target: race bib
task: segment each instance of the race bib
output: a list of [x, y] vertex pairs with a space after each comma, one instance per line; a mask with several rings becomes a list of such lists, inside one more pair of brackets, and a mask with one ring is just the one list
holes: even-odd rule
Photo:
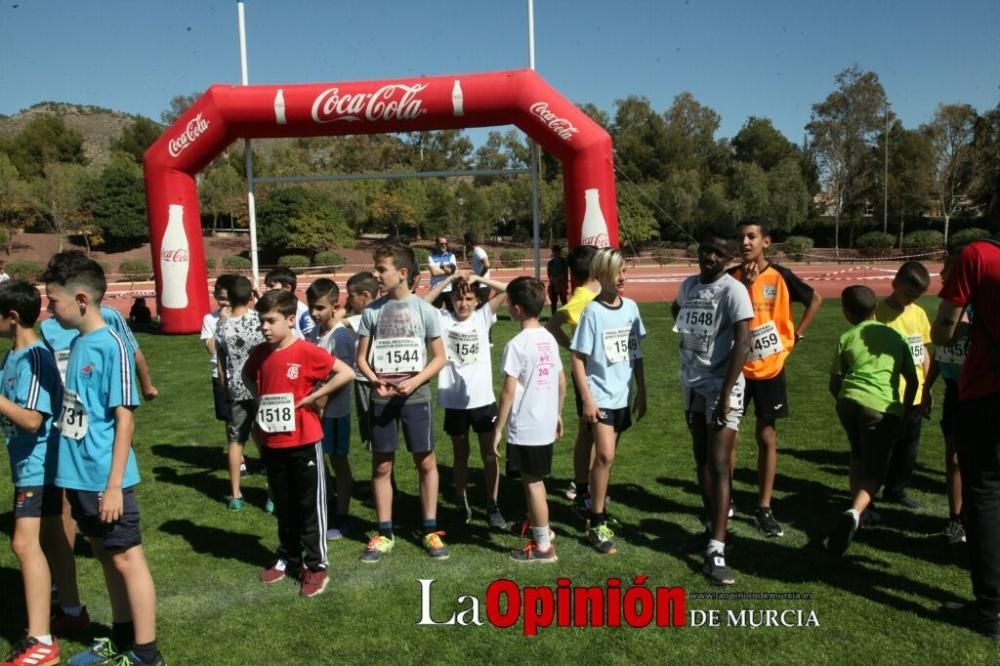
[[610, 364], [614, 364], [638, 357], [638, 339], [632, 335], [632, 326], [604, 330], [602, 336], [605, 355]]
[[57, 426], [63, 435], [76, 440], [82, 440], [88, 431], [89, 421], [87, 413], [76, 392], [66, 389], [63, 395], [62, 409]]
[[924, 361], [926, 349], [922, 336], [918, 335], [907, 336], [907, 339], [915, 365], [922, 365]]
[[779, 335], [774, 320], [750, 330], [750, 350], [747, 359], [749, 361], [754, 361], [769, 357], [779, 353], [785, 351], [782, 340]]
[[945, 347], [935, 347], [934, 355], [936, 360], [940, 363], [949, 364], [960, 366], [964, 363], [967, 354], [970, 348], [971, 342], [970, 338], [966, 337], [962, 337], [953, 344]]
[[419, 373], [424, 367], [423, 356], [425, 352], [425, 347], [422, 340], [401, 337], [397, 338], [376, 338], [373, 345], [373, 361], [372, 366], [376, 374]]
[[292, 393], [261, 395], [256, 419], [261, 430], [267, 433], [289, 433], [295, 431], [295, 401]]
[[480, 343], [478, 331], [460, 331], [452, 329], [448, 331], [447, 335], [448, 339], [448, 353], [449, 359], [454, 361], [460, 365], [470, 365], [475, 363], [479, 360], [480, 352]]
[[712, 301], [703, 299], [691, 299], [680, 309], [673, 331], [681, 333], [681, 345], [683, 349], [701, 353], [707, 353], [716, 329], [716, 319], [715, 306]]
[[65, 384], [69, 358], [70, 354], [70, 350], [61, 350], [63, 351], [58, 351], [54, 354], [60, 376], [64, 384]]

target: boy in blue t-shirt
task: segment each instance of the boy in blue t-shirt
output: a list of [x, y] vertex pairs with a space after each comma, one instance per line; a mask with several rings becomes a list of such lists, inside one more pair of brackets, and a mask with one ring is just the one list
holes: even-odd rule
[[43, 275], [50, 312], [63, 327], [77, 330], [80, 336], [73, 341], [67, 367], [61, 412], [56, 425], [60, 431], [56, 485], [65, 489], [74, 519], [91, 543], [94, 554], [102, 566], [112, 608], [112, 639], [98, 638], [87, 652], [74, 656], [69, 664], [91, 664], [117, 658], [133, 664], [164, 664], [156, 642], [154, 585], [141, 545], [138, 507], [133, 487], [140, 481], [132, 443], [135, 408], [139, 405], [132, 351], [121, 336], [108, 327], [101, 314], [100, 303], [107, 287], [102, 267], [79, 253], [61, 253], [53, 257]]
[[[625, 266], [621, 252], [611, 248], [602, 248], [595, 253], [590, 265], [591, 276], [601, 284], [601, 290], [597, 297], [584, 309], [570, 346], [573, 353], [572, 370], [582, 403], [582, 420], [592, 430], [595, 452], [589, 478], [589, 489], [591, 501], [588, 528], [589, 541], [600, 553], [611, 555], [617, 553], [605, 506], [612, 465], [620, 435], [631, 426], [631, 412], [640, 420], [646, 414], [646, 393], [643, 362], [638, 343], [647, 335], [635, 302], [620, 295], [625, 283]], [[634, 401], [630, 408], [630, 399], [634, 394]]]
[[[33, 329], [41, 308], [40, 295], [34, 286], [22, 281], [8, 281], [0, 284], [0, 336], [13, 341], [13, 347], [4, 358], [0, 388], [0, 416], [10, 457], [12, 480], [15, 488], [13, 550], [20, 563], [24, 580], [25, 605], [27, 613], [27, 636], [15, 646], [3, 663], [20, 664], [59, 663], [59, 647], [52, 635], [50, 621], [52, 576], [48, 559], [54, 557], [43, 534], [51, 531], [60, 532], [61, 497], [53, 482], [58, 433], [53, 426], [54, 409], [62, 402], [62, 386], [53, 356], [39, 341]], [[51, 543], [58, 547], [58, 538]]]

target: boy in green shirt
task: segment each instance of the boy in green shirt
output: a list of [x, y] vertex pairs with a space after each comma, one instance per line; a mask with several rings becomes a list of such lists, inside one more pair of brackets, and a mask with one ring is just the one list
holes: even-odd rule
[[[841, 556], [850, 544], [858, 527], [861, 513], [866, 509], [884, 482], [894, 442], [898, 439], [904, 417], [912, 412], [917, 389], [917, 375], [908, 343], [898, 332], [875, 320], [877, 297], [869, 287], [852, 285], [844, 290], [841, 297], [844, 316], [853, 326], [840, 337], [831, 370], [830, 391], [837, 400], [837, 412], [851, 446], [850, 469], [850, 489], [853, 500], [852, 507], [838, 518], [827, 544], [829, 551]], [[901, 403], [898, 396], [901, 377], [905, 382], [905, 393]]]

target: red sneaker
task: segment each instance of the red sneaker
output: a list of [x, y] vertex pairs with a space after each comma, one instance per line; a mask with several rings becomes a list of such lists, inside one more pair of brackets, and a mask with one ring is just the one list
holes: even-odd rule
[[2, 666], [50, 666], [59, 663], [60, 659], [58, 643], [54, 639], [51, 645], [43, 644], [33, 637], [27, 637], [13, 647], [11, 652], [2, 663]]
[[329, 580], [326, 569], [313, 571], [305, 569], [301, 578], [300, 596], [308, 598], [314, 597], [324, 592], [328, 584]]
[[73, 616], [66, 613], [58, 606], [54, 606], [54, 611], [50, 621], [50, 629], [52, 633], [58, 636], [67, 636], [87, 629], [90, 625], [91, 621], [86, 606], [83, 607], [81, 613], [77, 616]]
[[275, 561], [259, 575], [259, 578], [262, 583], [269, 584], [277, 583], [286, 577], [286, 569], [287, 565], [286, 561], [280, 559]]

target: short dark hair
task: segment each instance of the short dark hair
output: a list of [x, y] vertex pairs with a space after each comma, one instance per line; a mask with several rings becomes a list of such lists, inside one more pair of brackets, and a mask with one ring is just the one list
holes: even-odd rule
[[452, 282], [452, 288], [449, 294], [451, 299], [462, 297], [470, 293], [478, 295], [474, 286], [473, 283], [467, 280], [459, 278]]
[[253, 286], [249, 279], [244, 276], [238, 275], [233, 275], [227, 290], [228, 299], [231, 305], [236, 306], [244, 306], [249, 303], [253, 295]]
[[346, 289], [349, 294], [356, 294], [367, 291], [373, 298], [377, 296], [379, 288], [377, 279], [372, 275], [370, 271], [363, 271], [353, 275], [347, 280]]
[[758, 226], [762, 236], [770, 236], [770, 224], [764, 217], [749, 216], [743, 218], [737, 222], [737, 229], [742, 227], [751, 226]]
[[534, 278], [526, 276], [516, 278], [509, 283], [506, 290], [508, 300], [511, 305], [516, 305], [522, 308], [527, 316], [531, 318], [537, 318], [544, 308], [545, 300], [545, 287], [542, 282]]
[[0, 315], [5, 317], [12, 311], [17, 312], [22, 326], [29, 328], [33, 327], [39, 316], [41, 309], [41, 297], [37, 288], [33, 285], [21, 280], [8, 280], [0, 284]]
[[232, 274], [222, 274], [216, 280], [213, 289], [213, 293], [217, 296], [221, 290], [225, 290], [228, 293], [231, 287], [233, 280], [236, 276]]
[[102, 299], [107, 289], [107, 284], [103, 268], [95, 261], [87, 257], [82, 251], [73, 250], [58, 253], [51, 258], [41, 277], [43, 282], [47, 284], [55, 284], [65, 287], [72, 285], [84, 286], [98, 302]]
[[416, 272], [417, 262], [415, 253], [410, 246], [397, 243], [388, 243], [378, 245], [375, 249], [373, 255], [373, 259], [376, 263], [382, 258], [392, 258], [394, 266], [397, 270], [407, 269], [411, 275]]
[[862, 285], [853, 285], [846, 288], [842, 291], [841, 297], [843, 309], [849, 314], [856, 318], [861, 320], [869, 318], [875, 311], [877, 304], [877, 297], [874, 291], [870, 287]]
[[294, 291], [297, 286], [297, 277], [293, 271], [287, 267], [278, 267], [269, 271], [265, 276], [265, 283], [288, 285]]
[[588, 245], [582, 245], [572, 249], [569, 253], [568, 259], [569, 269], [575, 281], [578, 283], [584, 282], [590, 279], [590, 263], [597, 251], [596, 247]]
[[311, 305], [322, 298], [327, 298], [335, 307], [339, 300], [339, 287], [335, 281], [327, 278], [320, 278], [313, 281], [307, 289], [306, 294], [307, 302]]
[[930, 275], [927, 269], [921, 262], [915, 260], [911, 260], [904, 263], [898, 270], [894, 279], [903, 285], [914, 289], [918, 289], [922, 292], [927, 290], [930, 285], [931, 280]]
[[296, 297], [290, 292], [283, 289], [273, 289], [264, 293], [255, 305], [255, 310], [262, 316], [273, 311], [278, 311], [284, 318], [295, 316], [297, 311], [298, 301]]
[[469, 231], [464, 234], [464, 239], [465, 243], [474, 245], [478, 243], [477, 234], [476, 236], [475, 232]]
[[550, 248], [552, 252], [557, 253], [561, 253], [562, 247], [560, 244], [553, 244]]
[[736, 231], [734, 226], [726, 222], [721, 221], [717, 221], [711, 223], [703, 229], [699, 237], [699, 242], [703, 242], [712, 239], [724, 240], [731, 244], [735, 244]]

